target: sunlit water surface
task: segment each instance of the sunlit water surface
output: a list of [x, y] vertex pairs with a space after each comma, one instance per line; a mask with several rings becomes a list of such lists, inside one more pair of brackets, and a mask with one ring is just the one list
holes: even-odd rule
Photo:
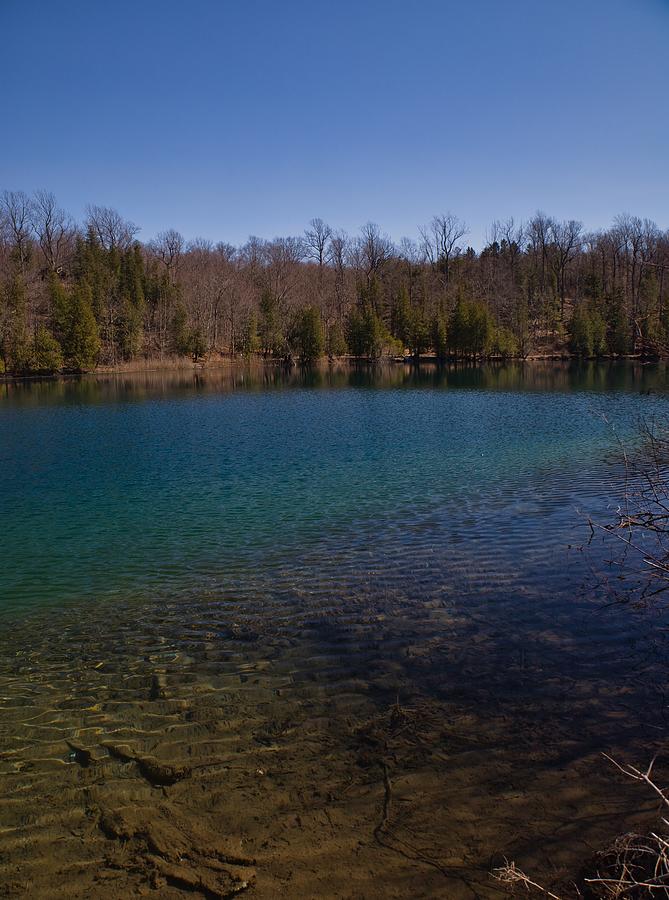
[[[631, 824], [646, 800], [618, 783], [599, 756], [602, 750], [640, 759], [663, 735], [663, 620], [658, 614], [602, 605], [621, 572], [607, 565], [613, 550], [597, 538], [587, 549], [588, 521], [610, 522], [623, 489], [622, 449], [637, 445], [639, 421], [667, 420], [669, 375], [662, 366], [549, 364], [453, 369], [392, 367], [316, 371], [244, 368], [5, 385], [0, 403], [0, 497], [3, 531], [0, 583], [0, 774], [0, 883], [25, 896], [120, 896], [142, 885], [167, 897], [192, 889], [164, 866], [189, 866], [195, 880], [223, 878], [201, 847], [223, 831], [249, 865], [229, 877], [251, 881], [258, 896], [495, 896], [489, 868], [506, 854], [550, 877], [572, 871], [598, 846]], [[187, 778], [166, 786], [151, 782], [133, 753], [193, 767]], [[158, 852], [144, 834], [182, 817], [178, 832], [189, 847]], [[121, 836], [103, 824], [111, 814], [126, 822]], [[59, 861], [40, 869], [44, 855]]]

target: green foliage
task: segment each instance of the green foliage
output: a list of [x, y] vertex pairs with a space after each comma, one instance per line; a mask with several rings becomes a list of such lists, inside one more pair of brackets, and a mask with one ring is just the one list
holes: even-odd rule
[[300, 311], [297, 322], [295, 341], [297, 353], [302, 361], [309, 362], [318, 358], [323, 354], [325, 343], [323, 327], [319, 311], [312, 305]]
[[583, 356], [601, 355], [607, 351], [607, 329], [605, 321], [595, 308], [582, 303], [575, 308], [569, 327], [570, 333], [570, 347], [574, 353]]
[[192, 350], [192, 334], [188, 324], [188, 319], [187, 312], [183, 303], [178, 303], [173, 315], [170, 326], [170, 344], [172, 352], [178, 355], [189, 355]]
[[485, 304], [481, 302], [466, 300], [459, 297], [448, 324], [448, 341], [449, 349], [456, 354], [467, 356], [477, 356], [484, 355], [488, 352], [494, 329], [494, 323], [490, 313]]
[[511, 330], [503, 326], [499, 326], [492, 331], [489, 342], [488, 351], [491, 355], [506, 358], [517, 356], [519, 352], [519, 345], [516, 337]]
[[381, 315], [384, 301], [382, 285], [376, 275], [373, 274], [367, 281], [358, 285], [358, 304], [364, 306], [370, 306], [377, 315]]
[[609, 353], [616, 354], [625, 354], [629, 352], [631, 344], [631, 335], [623, 298], [620, 292], [616, 292], [609, 297], [606, 305], [607, 317], [607, 348]]
[[410, 337], [412, 329], [412, 311], [406, 287], [402, 286], [392, 308], [391, 317], [391, 333], [402, 342], [404, 346], [410, 346]]
[[0, 354], [2, 369], [14, 373], [58, 370], [59, 364], [76, 369], [131, 359], [139, 353], [162, 355], [167, 351], [201, 358], [210, 346], [230, 346], [230, 350], [312, 360], [326, 352], [333, 357], [346, 353], [373, 358], [387, 352], [420, 355], [432, 348], [437, 357], [526, 356], [535, 344], [548, 351], [562, 348], [566, 313], [576, 306], [570, 324], [570, 346], [578, 355], [625, 354], [637, 347], [642, 352], [665, 353], [669, 348], [669, 289], [666, 236], [640, 219], [626, 217], [627, 225], [645, 241], [641, 257], [635, 243], [619, 244], [620, 229], [574, 247], [566, 256], [560, 240], [562, 225], [546, 218], [534, 220], [522, 241], [521, 230], [506, 222], [503, 233], [478, 255], [470, 248], [451, 252], [449, 262], [437, 242], [423, 260], [409, 241], [396, 249], [378, 244], [376, 230], [367, 228], [365, 240], [347, 243], [343, 236], [333, 235], [326, 265], [304, 264], [298, 241], [251, 241], [244, 249], [196, 242], [188, 248], [177, 233], [165, 233], [147, 246], [129, 243], [132, 229], [101, 241], [94, 227], [64, 241], [57, 272], [45, 302], [45, 278], [55, 264], [35, 236], [22, 238], [7, 231], [0, 262]]
[[196, 362], [207, 354], [208, 347], [202, 331], [200, 327], [196, 327], [191, 330], [190, 337], [190, 350]]
[[340, 324], [336, 322], [329, 326], [326, 343], [326, 349], [329, 357], [337, 357], [345, 355], [348, 349], [344, 332]]
[[42, 325], [37, 329], [29, 359], [29, 366], [31, 371], [40, 374], [54, 374], [63, 367], [64, 360], [60, 344], [47, 328]]
[[53, 313], [56, 335], [61, 347], [65, 366], [72, 369], [83, 371], [93, 368], [96, 364], [100, 350], [100, 339], [98, 326], [93, 311], [92, 290], [86, 282], [75, 284], [68, 292], [54, 275], [51, 285]]
[[350, 310], [347, 322], [346, 338], [350, 353], [354, 356], [375, 358], [381, 355], [384, 343], [389, 337], [377, 313], [370, 303], [366, 302], [355, 306]]
[[421, 306], [410, 302], [406, 288], [402, 287], [393, 306], [391, 316], [391, 332], [401, 347], [401, 353], [408, 347], [411, 353], [417, 357], [428, 349], [433, 339], [431, 324]]
[[122, 359], [130, 359], [140, 351], [142, 343], [143, 320], [145, 305], [144, 280], [144, 267], [139, 244], [124, 252], [120, 259], [118, 280], [119, 300], [116, 324], [116, 341], [118, 353]]
[[645, 316], [652, 316], [657, 314], [659, 302], [660, 287], [655, 272], [646, 269], [642, 271], [642, 274], [639, 287], [639, 304], [641, 314]]
[[262, 352], [266, 355], [281, 355], [285, 347], [285, 340], [280, 326], [278, 301], [270, 290], [264, 290], [261, 296], [260, 303], [260, 319], [259, 330]]
[[441, 311], [433, 318], [432, 325], [432, 346], [437, 357], [441, 359], [446, 357], [448, 350], [448, 330], [446, 318]]
[[190, 327], [187, 312], [183, 303], [178, 301], [170, 325], [170, 348], [172, 352], [180, 356], [192, 355], [195, 362], [206, 355], [208, 347], [200, 326]]
[[604, 296], [604, 289], [601, 277], [597, 274], [589, 273], [584, 277], [583, 284], [583, 294], [589, 300], [598, 302], [602, 300]]
[[1, 291], [0, 302], [0, 348], [6, 370], [13, 372], [23, 372], [29, 368], [29, 359], [30, 351], [27, 324], [27, 294], [24, 279], [18, 274], [8, 280]]
[[131, 300], [128, 296], [124, 296], [121, 301], [121, 308], [117, 323], [117, 345], [119, 354], [122, 359], [131, 359], [140, 351], [142, 344], [142, 312]]
[[241, 341], [241, 348], [244, 355], [249, 356], [252, 354], [257, 353], [261, 350], [261, 340], [259, 332], [258, 315], [253, 309], [247, 318], [242, 330]]

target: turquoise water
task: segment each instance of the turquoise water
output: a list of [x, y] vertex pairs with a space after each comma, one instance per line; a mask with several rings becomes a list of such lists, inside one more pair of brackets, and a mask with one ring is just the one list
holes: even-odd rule
[[657, 368], [529, 366], [425, 373], [391, 369], [303, 376], [295, 372], [213, 372], [197, 376], [141, 376], [94, 381], [11, 385], [0, 400], [0, 489], [3, 529], [3, 565], [0, 574], [0, 606], [14, 610], [118, 595], [177, 594], [224, 588], [243, 576], [272, 578], [310, 553], [318, 576], [338, 559], [353, 558], [363, 544], [373, 554], [389, 541], [398, 545], [385, 552], [409, 553], [417, 527], [444, 554], [451, 544], [480, 540], [481, 533], [506, 521], [494, 544], [500, 571], [507, 555], [526, 555], [529, 549], [566, 542], [569, 526], [579, 526], [579, 512], [604, 515], [619, 441], [634, 441], [639, 419], [667, 415], [666, 374]]
[[[627, 585], [610, 546], [586, 522], [612, 520], [624, 486], [623, 452], [640, 444], [639, 422], [667, 421], [669, 376], [662, 366], [543, 364], [440, 369], [397, 366], [316, 371], [246, 368], [5, 384], [0, 399], [0, 628], [0, 886], [30, 898], [161, 896], [161, 862], [186, 867], [165, 896], [192, 896], [178, 884], [223, 883], [213, 846], [225, 835], [229, 852], [257, 860], [243, 871], [258, 897], [412, 897], [491, 898], [500, 896], [488, 872], [508, 857], [542, 880], [575, 874], [592, 851], [640, 824], [637, 786], [616, 782], [600, 754], [640, 764], [663, 745], [667, 634], [661, 612], [607, 603]], [[172, 785], [155, 784], [133, 760], [142, 756], [188, 769], [189, 776]]]

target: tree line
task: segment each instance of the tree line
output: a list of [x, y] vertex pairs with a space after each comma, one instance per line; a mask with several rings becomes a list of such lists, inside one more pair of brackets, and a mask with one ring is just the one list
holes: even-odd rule
[[559, 221], [538, 211], [528, 222], [494, 221], [485, 246], [478, 252], [467, 244], [468, 226], [452, 213], [436, 216], [415, 236], [395, 243], [372, 222], [351, 236], [315, 218], [300, 236], [267, 240], [252, 236], [241, 246], [198, 239], [188, 242], [173, 228], [142, 244], [138, 227], [110, 207], [88, 206], [84, 222], [76, 223], [47, 191], [0, 193], [0, 370], [14, 374], [84, 371], [101, 364], [113, 366], [142, 356], [147, 359], [189, 355], [197, 360], [213, 353], [309, 361], [324, 355], [366, 357], [434, 354], [437, 358], [526, 357], [532, 354], [571, 353], [587, 357], [628, 354], [669, 355], [669, 236], [652, 221], [627, 214], [617, 216], [610, 228], [589, 233], [577, 220]]

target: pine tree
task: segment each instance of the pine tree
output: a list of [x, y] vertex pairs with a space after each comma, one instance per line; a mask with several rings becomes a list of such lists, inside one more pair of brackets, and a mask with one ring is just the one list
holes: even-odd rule
[[631, 343], [629, 324], [621, 292], [617, 291], [609, 297], [606, 305], [607, 321], [607, 334], [606, 339], [608, 352], [617, 355], [623, 355], [629, 352]]
[[335, 322], [329, 327], [326, 342], [327, 355], [331, 358], [339, 357], [345, 355], [347, 351], [347, 347], [345, 335], [343, 330], [339, 323]]
[[79, 371], [84, 371], [92, 368], [96, 365], [101, 348], [99, 330], [93, 310], [92, 290], [86, 282], [77, 283], [68, 292], [54, 275], [51, 284], [53, 314], [56, 336], [61, 346], [65, 367]]
[[432, 320], [432, 344], [435, 354], [438, 359], [444, 359], [448, 351], [448, 336], [446, 319], [443, 312], [439, 311]]
[[0, 341], [0, 349], [6, 370], [20, 373], [28, 370], [30, 350], [28, 337], [27, 316], [27, 295], [25, 283], [23, 277], [18, 274], [8, 280], [1, 292]]
[[311, 362], [320, 357], [324, 349], [324, 338], [323, 327], [319, 311], [312, 305], [299, 312], [296, 333], [296, 342], [298, 355], [303, 362]]
[[183, 303], [178, 303], [176, 307], [171, 321], [170, 334], [170, 345], [172, 352], [178, 355], [186, 355], [190, 354], [192, 350], [191, 331], [188, 325], [187, 313]]
[[261, 339], [259, 334], [258, 317], [256, 311], [252, 310], [247, 318], [242, 331], [241, 345], [242, 351], [247, 357], [260, 351], [261, 347]]
[[259, 330], [263, 355], [280, 354], [284, 348], [284, 338], [279, 325], [279, 316], [278, 303], [272, 292], [268, 289], [262, 292], [260, 303], [260, 310], [261, 316]]
[[606, 338], [607, 332], [606, 323], [594, 306], [584, 303], [577, 307], [574, 311], [570, 324], [571, 337], [570, 344], [572, 351], [582, 356], [600, 355], [606, 352], [607, 346]]
[[61, 347], [57, 340], [45, 326], [41, 325], [36, 332], [30, 355], [30, 371], [40, 374], [54, 374], [62, 368], [64, 362]]
[[204, 336], [200, 327], [197, 326], [190, 331], [190, 351], [192, 354], [195, 362], [207, 355], [207, 345]]
[[391, 321], [391, 332], [393, 336], [401, 341], [405, 347], [410, 345], [411, 322], [412, 314], [407, 288], [402, 286], [396, 298], [392, 308]]

